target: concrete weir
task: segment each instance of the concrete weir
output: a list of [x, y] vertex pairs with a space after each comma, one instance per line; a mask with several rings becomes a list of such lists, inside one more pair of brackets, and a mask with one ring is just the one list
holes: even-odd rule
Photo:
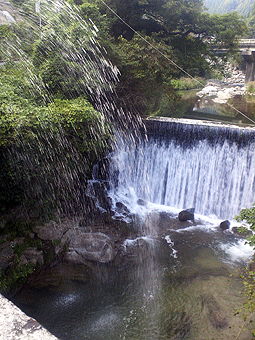
[[1, 309], [0, 318], [0, 340], [58, 340], [55, 336], [51, 334], [45, 329], [35, 320], [24, 313], [17, 307], [11, 302], [1, 295], [0, 296], [0, 311]]

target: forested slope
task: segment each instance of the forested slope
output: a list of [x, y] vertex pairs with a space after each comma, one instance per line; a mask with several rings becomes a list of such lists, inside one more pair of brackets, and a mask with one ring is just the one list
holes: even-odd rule
[[235, 11], [242, 15], [246, 17], [248, 17], [251, 12], [252, 8], [255, 3], [255, 1], [253, 0], [204, 0], [204, 4], [206, 8], [208, 8], [209, 12], [212, 13], [219, 13], [223, 14]]

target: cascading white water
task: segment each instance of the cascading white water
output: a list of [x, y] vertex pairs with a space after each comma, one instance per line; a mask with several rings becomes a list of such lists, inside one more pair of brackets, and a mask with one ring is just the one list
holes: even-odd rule
[[[202, 126], [186, 125], [182, 132], [177, 124], [173, 130], [162, 137], [162, 127], [155, 125], [153, 135], [147, 142], [142, 141], [135, 144], [127, 140], [119, 142], [119, 147], [113, 157], [113, 166], [112, 177], [115, 177], [115, 183], [112, 182], [112, 190], [115, 194], [115, 200], [122, 200], [126, 205], [129, 200], [142, 199], [154, 203], [181, 209], [194, 207], [196, 213], [208, 216], [214, 216], [218, 218], [231, 219], [243, 208], [249, 208], [255, 201], [255, 142], [244, 133], [245, 129], [234, 130], [234, 136], [229, 136], [230, 127], [223, 133], [220, 127], [215, 127], [213, 131]], [[216, 138], [217, 134], [221, 135], [220, 140]], [[245, 143], [241, 143], [242, 139], [245, 139]], [[251, 136], [255, 133], [250, 131]]]

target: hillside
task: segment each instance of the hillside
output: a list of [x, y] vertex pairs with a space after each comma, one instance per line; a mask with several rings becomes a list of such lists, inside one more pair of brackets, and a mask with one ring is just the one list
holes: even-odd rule
[[240, 14], [246, 17], [249, 15], [255, 3], [255, 0], [204, 0], [204, 4], [210, 13], [218, 13], [223, 14], [229, 12], [237, 11]]

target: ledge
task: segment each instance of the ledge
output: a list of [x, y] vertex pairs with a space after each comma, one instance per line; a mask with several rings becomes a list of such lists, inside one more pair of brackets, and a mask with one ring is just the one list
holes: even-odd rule
[[24, 313], [17, 307], [11, 302], [5, 298], [0, 294], [0, 311], [1, 309], [0, 318], [0, 340], [59, 340], [51, 334], [42, 326], [35, 320]]

